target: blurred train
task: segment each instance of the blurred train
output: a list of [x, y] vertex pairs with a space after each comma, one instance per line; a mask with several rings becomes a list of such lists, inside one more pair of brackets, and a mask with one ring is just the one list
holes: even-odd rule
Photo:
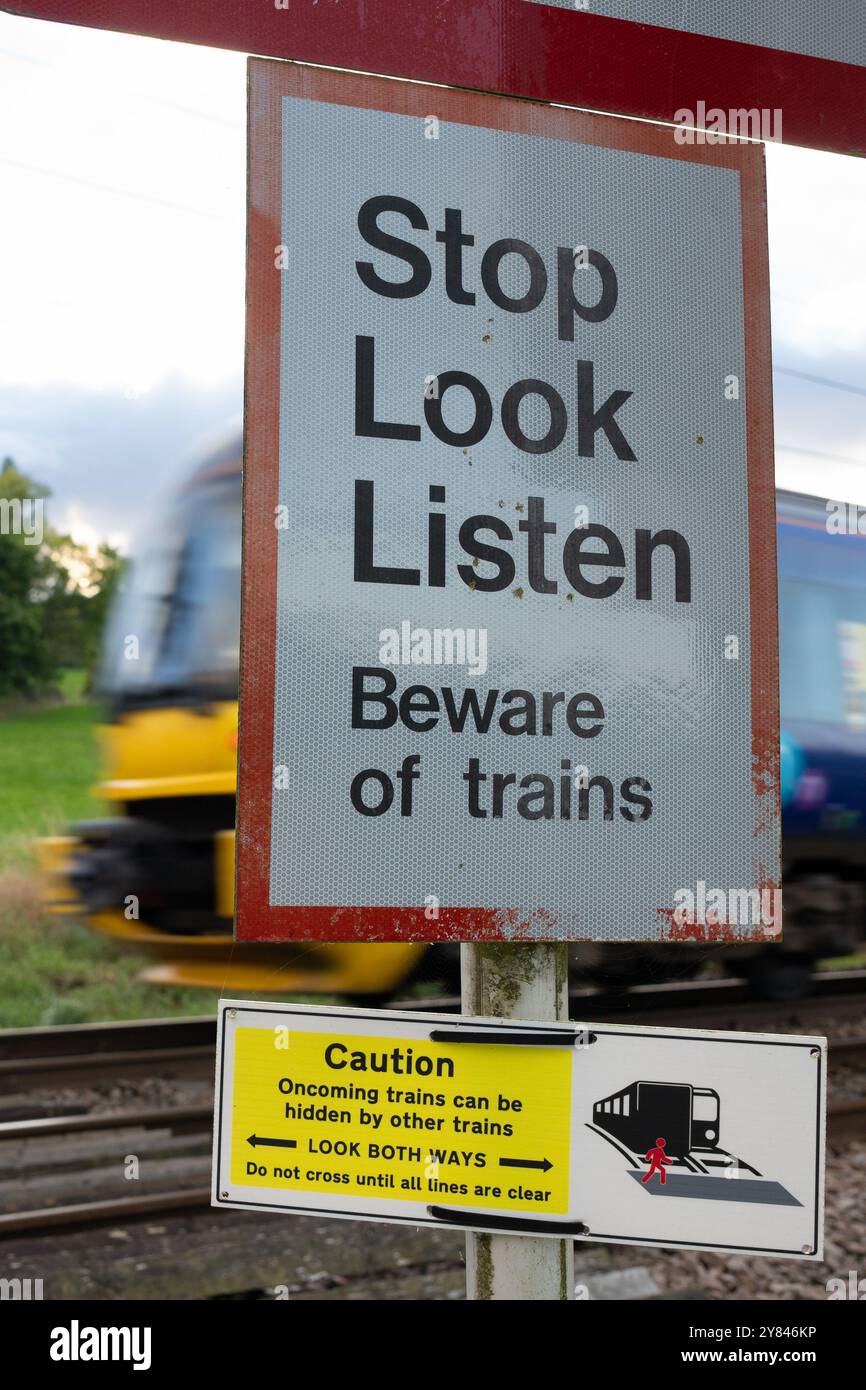
[[[83, 912], [95, 928], [157, 956], [148, 977], [167, 982], [267, 991], [301, 990], [386, 996], [418, 970], [452, 982], [456, 972], [456, 948], [399, 944], [234, 945], [232, 935], [240, 584], [241, 440], [237, 432], [207, 455], [154, 522], [108, 624], [100, 683], [109, 716], [103, 731], [105, 776], [97, 791], [113, 814], [71, 827], [68, 835], [39, 844], [54, 910]], [[842, 956], [859, 947], [866, 922], [866, 538], [846, 511], [846, 529], [829, 532], [827, 507], [821, 499], [780, 492], [777, 497], [781, 651], [784, 944], [780, 946], [580, 945], [572, 967], [582, 978], [613, 985], [693, 974], [713, 952], [732, 973], [749, 977], [760, 992], [783, 998], [806, 993], [815, 959]]]

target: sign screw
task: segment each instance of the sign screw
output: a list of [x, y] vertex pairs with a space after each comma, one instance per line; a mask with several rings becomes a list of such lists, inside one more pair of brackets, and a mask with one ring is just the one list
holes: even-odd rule
[[237, 1018], [237, 1010], [233, 1008], [228, 1011], [228, 1017], [232, 1019]]
[[811, 1245], [806, 1244], [802, 1246], [802, 1253], [805, 1255], [811, 1255], [814, 1251]]
[[821, 1050], [818, 1048], [812, 1048], [810, 1052], [810, 1056], [814, 1059], [819, 1059], [821, 1055]]
[[222, 1191], [220, 1194], [221, 1199], [228, 1199], [229, 1195], [228, 1191]]

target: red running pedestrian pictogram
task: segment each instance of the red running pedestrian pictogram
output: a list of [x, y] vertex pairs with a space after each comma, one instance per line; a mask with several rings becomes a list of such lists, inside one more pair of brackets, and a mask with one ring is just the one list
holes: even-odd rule
[[658, 1172], [660, 1182], [663, 1186], [667, 1180], [663, 1165], [670, 1165], [674, 1162], [664, 1152], [666, 1141], [664, 1137], [656, 1138], [656, 1145], [648, 1150], [645, 1156], [646, 1160], [650, 1162], [650, 1168], [640, 1181], [645, 1184], [650, 1180], [654, 1173]]

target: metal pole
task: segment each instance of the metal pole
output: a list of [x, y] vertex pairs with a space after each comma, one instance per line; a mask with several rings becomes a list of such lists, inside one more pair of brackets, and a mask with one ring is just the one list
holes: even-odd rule
[[[568, 1019], [568, 963], [566, 943], [524, 944], [497, 943], [483, 944], [461, 944], [462, 1009], [466, 1015], [553, 1021]], [[574, 1241], [542, 1237], [509, 1236], [469, 1233], [466, 1237], [467, 1298], [471, 1300], [570, 1300], [574, 1298]]]

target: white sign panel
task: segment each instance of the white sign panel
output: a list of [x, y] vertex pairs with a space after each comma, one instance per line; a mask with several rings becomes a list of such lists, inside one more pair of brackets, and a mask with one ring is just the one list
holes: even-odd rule
[[822, 1239], [826, 1040], [799, 1036], [601, 1026], [591, 1028], [599, 1040], [590, 1050], [591, 1093], [583, 1092], [571, 1148], [580, 1177], [584, 1219], [595, 1240], [691, 1247], [791, 1257], [821, 1257]]
[[442, 1015], [225, 1001], [219, 1015], [213, 1204], [400, 1223], [723, 1250], [802, 1258], [821, 1257], [826, 1041], [816, 1038], [480, 1019]]
[[238, 937], [602, 939], [769, 939], [779, 935], [774, 527], [762, 152], [753, 146], [683, 146], [669, 130], [489, 97], [259, 63], [253, 69], [249, 350], [238, 862]]

